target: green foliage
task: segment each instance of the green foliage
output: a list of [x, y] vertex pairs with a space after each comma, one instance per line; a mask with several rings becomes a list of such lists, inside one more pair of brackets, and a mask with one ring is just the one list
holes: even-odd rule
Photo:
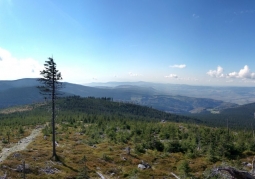
[[22, 126], [20, 126], [19, 129], [19, 134], [23, 135], [25, 131], [24, 130]]
[[168, 152], [172, 153], [183, 152], [183, 150], [179, 141], [177, 140], [173, 140], [175, 141], [170, 141], [166, 143], [165, 151]]
[[49, 136], [52, 132], [50, 129], [48, 125], [46, 125], [45, 128], [43, 128], [42, 132], [44, 136]]
[[143, 146], [144, 145], [138, 144], [136, 144], [135, 147], [135, 151], [137, 154], [144, 153], [146, 152]]
[[[225, 158], [236, 158], [234, 157], [240, 155], [245, 151], [255, 152], [255, 143], [249, 141], [254, 141], [252, 131], [235, 131], [229, 132], [223, 128], [211, 128], [200, 125], [196, 125], [180, 123], [172, 123], [168, 121], [175, 121], [175, 116], [145, 107], [131, 104], [120, 104], [107, 100], [92, 98], [82, 98], [76, 96], [57, 99], [56, 105], [60, 112], [57, 112], [56, 122], [62, 125], [56, 132], [65, 134], [64, 138], [59, 139], [69, 138], [69, 127], [76, 127], [76, 131], [90, 137], [82, 142], [91, 145], [97, 144], [106, 139], [110, 142], [124, 144], [131, 142], [135, 142], [135, 151], [139, 153], [144, 153], [146, 149], [175, 153], [180, 152], [185, 153], [188, 158], [195, 158], [201, 156], [205, 156], [211, 162]], [[3, 141], [8, 143], [8, 136], [5, 131], [12, 131], [13, 128], [17, 128], [22, 132], [20, 126], [31, 125], [40, 125], [49, 122], [50, 116], [49, 107], [48, 103], [43, 105], [33, 106], [33, 110], [21, 112], [16, 112], [8, 114], [0, 114], [0, 126], [9, 126], [9, 128], [0, 130]], [[51, 135], [52, 131], [48, 124], [43, 130], [44, 135]], [[169, 120], [165, 123], [158, 122], [163, 117]], [[9, 136], [14, 135], [19, 135], [19, 133], [15, 134], [10, 133]], [[181, 117], [178, 118], [181, 122]]]
[[185, 178], [189, 175], [190, 169], [188, 162], [189, 161], [183, 160], [181, 161], [180, 161], [177, 167], [177, 169], [181, 175], [185, 177]]
[[[137, 155], [130, 155], [126, 161], [120, 161], [124, 163], [136, 162], [141, 159], [140, 156], [145, 156], [161, 154], [159, 158], [165, 159], [168, 156], [175, 156], [170, 159], [176, 160], [174, 165], [183, 177], [194, 171], [189, 169], [195, 164], [189, 165], [188, 161], [177, 162], [184, 159], [191, 160], [199, 160], [203, 158], [202, 165], [207, 164], [212, 165], [217, 162], [235, 159], [242, 156], [255, 153], [255, 144], [252, 131], [246, 130], [231, 130], [229, 131], [225, 128], [213, 128], [198, 124], [175, 122], [175, 116], [151, 109], [131, 104], [121, 104], [126, 107], [119, 106], [119, 104], [114, 102], [102, 99], [73, 97], [67, 97], [56, 100], [57, 109], [59, 109], [56, 120], [57, 126], [56, 130], [58, 140], [63, 140], [63, 144], [67, 138], [76, 142], [72, 147], [79, 154], [79, 147], [86, 145], [92, 146], [98, 144], [95, 150], [99, 155], [97, 156], [107, 162], [112, 163], [116, 162], [112, 154], [117, 149], [111, 146], [130, 146]], [[25, 126], [29, 126], [33, 127], [37, 125], [47, 124], [43, 130], [43, 135], [51, 135], [50, 120], [49, 104], [37, 105], [33, 110], [21, 112], [16, 112], [8, 114], [0, 114], [0, 136], [3, 142], [8, 143], [8, 135], [11, 141], [16, 137], [20, 136], [20, 130], [27, 130]], [[135, 176], [139, 176], [141, 170], [135, 171], [132, 174], [131, 169], [122, 174], [128, 178]], [[86, 176], [89, 172], [82, 167], [77, 167], [82, 169], [77, 177]], [[101, 143], [106, 143], [105, 147], [106, 151], [97, 152]], [[82, 156], [79, 156], [79, 163], [86, 163], [87, 159], [83, 161]], [[160, 122], [165, 115], [167, 119], [165, 123]], [[179, 121], [187, 121], [180, 116], [179, 116]], [[177, 172], [175, 167], [173, 172]], [[138, 158], [130, 158], [135, 156]]]
[[82, 169], [81, 168], [76, 178], [77, 179], [89, 179], [90, 177], [89, 176], [88, 169], [85, 165]]
[[213, 114], [209, 112], [207, 112], [196, 114], [190, 114], [186, 116], [194, 117], [200, 120], [205, 122], [208, 125], [216, 127], [222, 126], [220, 127], [226, 127], [227, 125], [227, 118], [228, 120], [228, 126], [232, 129], [242, 129], [246, 128], [247, 129], [252, 130], [254, 125], [254, 115], [255, 103], [251, 103], [249, 104], [243, 105], [232, 108], [229, 108], [221, 110], [219, 114]]
[[9, 143], [8, 140], [4, 139], [2, 141], [3, 144], [8, 144]]
[[189, 149], [186, 153], [186, 155], [185, 153], [186, 158], [191, 159], [193, 159], [199, 156], [198, 153], [198, 151], [197, 150], [193, 150], [193, 151]]
[[110, 162], [108, 161], [112, 161], [112, 158], [106, 154], [104, 152], [102, 155], [102, 159], [105, 161]]
[[209, 162], [216, 162], [217, 160], [214, 147], [211, 145], [209, 145], [207, 149], [206, 158]]
[[154, 138], [155, 139], [153, 139], [150, 141], [144, 141], [143, 146], [144, 144], [145, 148], [153, 150], [156, 150], [162, 152], [164, 150], [164, 146], [163, 143], [158, 140]]

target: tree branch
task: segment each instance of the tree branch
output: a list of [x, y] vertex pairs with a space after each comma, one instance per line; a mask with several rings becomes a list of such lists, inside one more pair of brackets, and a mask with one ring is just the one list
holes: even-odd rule
[[171, 173], [176, 179], [180, 179], [180, 177], [179, 177], [175, 174], [172, 172]]

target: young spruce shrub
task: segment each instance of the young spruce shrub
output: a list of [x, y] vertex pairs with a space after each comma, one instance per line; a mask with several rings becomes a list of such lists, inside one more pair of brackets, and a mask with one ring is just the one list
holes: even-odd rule
[[177, 167], [177, 169], [181, 175], [182, 176], [185, 178], [189, 175], [190, 169], [188, 162], [185, 160], [181, 160], [183, 161], [180, 161]]
[[141, 153], [145, 153], [146, 152], [143, 146], [144, 145], [138, 144], [136, 144], [135, 147], [135, 153], [140, 154]]

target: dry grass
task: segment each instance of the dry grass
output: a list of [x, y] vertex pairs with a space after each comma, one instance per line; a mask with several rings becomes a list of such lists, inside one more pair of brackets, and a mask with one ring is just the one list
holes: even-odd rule
[[[28, 127], [24, 127], [24, 132], [23, 134], [19, 134], [18, 130], [20, 129], [16, 128], [12, 128], [9, 136], [9, 143], [2, 143], [0, 140], [0, 151], [1, 153], [2, 148], [9, 148], [13, 146], [13, 144], [17, 143], [19, 140], [30, 135], [31, 131], [32, 131], [32, 127], [26, 126]], [[5, 138], [6, 141], [7, 139], [7, 135], [5, 134], [6, 135], [2, 135], [4, 134], [0, 135], [1, 139]]]
[[35, 108], [38, 107], [45, 105], [47, 104], [45, 103], [37, 103], [33, 105], [26, 105], [11, 107], [5, 109], [1, 109], [0, 112], [0, 114], [9, 114], [13, 113], [18, 112], [30, 111]]
[[[67, 179], [76, 178], [80, 170], [86, 166], [88, 170], [88, 175], [92, 178], [100, 178], [96, 171], [101, 173], [109, 178], [130, 178], [135, 177], [143, 179], [154, 177], [154, 179], [166, 177], [169, 178], [175, 178], [169, 174], [172, 172], [178, 174], [177, 167], [178, 163], [185, 158], [185, 155], [181, 153], [167, 153], [151, 150], [147, 150], [145, 154], [138, 154], [134, 152], [134, 144], [131, 143], [122, 145], [118, 144], [110, 143], [105, 139], [99, 144], [93, 147], [88, 145], [84, 142], [88, 139], [88, 136], [78, 134], [79, 129], [71, 128], [69, 126], [68, 131], [58, 131], [59, 145], [57, 148], [57, 153], [60, 159], [60, 162], [51, 161], [52, 147], [52, 143], [49, 136], [48, 140], [44, 140], [43, 135], [39, 135], [36, 140], [31, 143], [26, 150], [19, 152], [21, 154], [19, 158], [14, 158], [13, 155], [9, 156], [5, 162], [1, 163], [0, 176], [7, 172], [9, 178], [20, 178], [21, 173], [11, 171], [10, 167], [14, 169], [24, 160], [30, 167], [31, 171], [25, 177], [29, 179], [34, 179], [65, 178]], [[194, 159], [187, 159], [188, 160], [192, 175], [202, 179], [202, 172], [207, 168], [212, 166], [212, 164], [208, 162], [202, 156]], [[141, 170], [136, 167], [142, 160], [150, 164], [152, 167], [151, 169]], [[52, 174], [46, 174], [40, 170], [48, 167], [58, 172]], [[124, 149], [129, 145], [131, 148], [131, 155], [127, 155]], [[31, 131], [27, 130], [26, 135]], [[57, 127], [61, 130], [61, 125]]]

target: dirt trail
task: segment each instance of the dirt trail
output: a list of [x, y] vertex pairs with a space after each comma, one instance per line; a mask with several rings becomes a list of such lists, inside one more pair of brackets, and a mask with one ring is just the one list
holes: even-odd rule
[[39, 135], [42, 129], [42, 127], [37, 128], [32, 131], [30, 135], [22, 139], [17, 143], [13, 144], [10, 148], [3, 148], [1, 153], [0, 154], [0, 162], [4, 161], [10, 154], [16, 152], [26, 149], [26, 148], [35, 138], [36, 137]]

